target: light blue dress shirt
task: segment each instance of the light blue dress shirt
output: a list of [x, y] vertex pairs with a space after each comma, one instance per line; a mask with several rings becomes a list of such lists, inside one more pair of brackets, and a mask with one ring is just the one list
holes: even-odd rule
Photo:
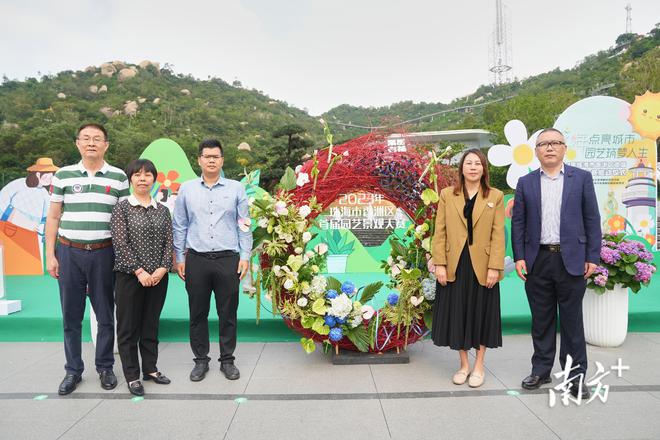
[[242, 260], [249, 260], [252, 248], [252, 234], [250, 230], [244, 232], [239, 229], [239, 219], [249, 219], [248, 201], [245, 189], [240, 182], [220, 177], [218, 181], [210, 187], [205, 184], [202, 178], [194, 179], [183, 183], [179, 190], [173, 212], [173, 241], [177, 262], [184, 262], [184, 254], [187, 249], [192, 249], [198, 252], [214, 252], [228, 250], [232, 250], [239, 253]]
[[560, 226], [562, 201], [564, 178], [564, 165], [556, 176], [552, 177], [545, 173], [542, 169], [540, 171], [542, 216], [540, 244], [560, 244]]

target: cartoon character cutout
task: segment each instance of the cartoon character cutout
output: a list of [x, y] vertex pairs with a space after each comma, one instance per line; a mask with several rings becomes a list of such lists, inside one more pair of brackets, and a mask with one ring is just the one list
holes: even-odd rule
[[28, 230], [35, 231], [43, 238], [46, 217], [49, 205], [52, 177], [59, 167], [55, 166], [51, 158], [39, 158], [34, 165], [27, 168], [28, 173], [26, 178], [16, 179], [5, 186], [0, 193], [0, 221], [8, 222]]
[[647, 90], [643, 95], [635, 97], [634, 103], [630, 106], [630, 115], [628, 119], [632, 126], [634, 131], [643, 137], [654, 140], [660, 137], [660, 92], [656, 93], [652, 93]]

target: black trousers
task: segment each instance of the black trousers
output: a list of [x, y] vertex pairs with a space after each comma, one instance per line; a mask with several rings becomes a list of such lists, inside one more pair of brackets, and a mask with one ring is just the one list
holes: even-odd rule
[[211, 259], [188, 251], [186, 258], [185, 271], [185, 284], [189, 300], [190, 328], [190, 343], [194, 356], [194, 361], [209, 361], [209, 339], [208, 316], [210, 308], [211, 291], [215, 294], [216, 309], [219, 320], [219, 330], [220, 362], [230, 362], [234, 360], [233, 353], [236, 347], [237, 327], [237, 311], [239, 299], [239, 285], [240, 281], [238, 272], [239, 254], [229, 253], [225, 256]]
[[571, 355], [575, 369], [571, 373], [571, 378], [587, 371], [587, 357], [583, 323], [582, 302], [586, 286], [586, 281], [583, 276], [570, 275], [566, 270], [560, 254], [541, 249], [532, 269], [528, 275], [525, 287], [532, 314], [532, 336], [534, 348], [532, 359], [532, 374], [544, 377], [550, 374], [553, 366], [556, 350], [556, 333], [557, 307], [559, 311], [561, 343], [559, 360], [561, 368], [565, 368], [567, 354]]
[[120, 272], [116, 272], [115, 296], [117, 319], [117, 331], [118, 347], [124, 375], [127, 382], [138, 380], [140, 372], [140, 365], [138, 357], [138, 347], [142, 362], [142, 373], [147, 374], [157, 372], [159, 318], [165, 301], [168, 283], [168, 275], [164, 276], [156, 286], [148, 287], [142, 286], [135, 275]]
[[114, 342], [114, 296], [113, 289], [114, 279], [112, 269], [114, 265], [114, 252], [111, 246], [90, 251], [71, 247], [58, 242], [55, 253], [60, 265], [58, 280], [63, 322], [65, 355], [66, 359], [65, 369], [68, 374], [82, 375], [84, 366], [81, 354], [82, 323], [86, 306], [87, 294], [97, 318], [98, 325], [95, 361], [97, 372], [112, 369], [114, 364], [113, 346]]

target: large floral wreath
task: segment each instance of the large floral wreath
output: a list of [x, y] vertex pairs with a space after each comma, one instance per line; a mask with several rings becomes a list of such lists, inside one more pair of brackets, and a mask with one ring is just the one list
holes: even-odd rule
[[[280, 313], [288, 327], [302, 334], [301, 343], [306, 352], [315, 351], [315, 341], [339, 349], [380, 352], [407, 346], [424, 336], [435, 292], [430, 247], [438, 190], [449, 183], [448, 167], [440, 164], [440, 158], [450, 151], [439, 153], [429, 148], [402, 146], [397, 142], [388, 147], [388, 134], [372, 133], [337, 146], [332, 146], [332, 135], [324, 123], [329, 147], [315, 152], [311, 159], [295, 170], [287, 169], [274, 198], [266, 194], [261, 198], [250, 201], [251, 218], [255, 221], [254, 242], [260, 258], [260, 268], [256, 281], [257, 319], [260, 307], [261, 289], [265, 289], [273, 307], [273, 313]], [[325, 265], [327, 245], [321, 242], [312, 248], [308, 244], [315, 238], [310, 230], [319, 214], [342, 194], [356, 191], [378, 193], [408, 214], [413, 221], [402, 239], [392, 237], [390, 257], [381, 266], [392, 278], [386, 287], [393, 289], [382, 307], [376, 310], [368, 303], [384, 285], [381, 281], [358, 288], [350, 281], [342, 282], [320, 274]]]

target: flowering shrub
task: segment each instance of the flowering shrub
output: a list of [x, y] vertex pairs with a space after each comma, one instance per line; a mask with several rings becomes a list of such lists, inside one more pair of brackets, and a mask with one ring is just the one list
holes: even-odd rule
[[647, 250], [643, 243], [624, 238], [624, 234], [615, 235], [607, 234], [603, 237], [600, 256], [601, 262], [589, 279], [587, 286], [600, 294], [613, 289], [617, 285], [629, 288], [636, 294], [642, 286], [648, 286], [656, 269], [653, 259], [653, 254]]

